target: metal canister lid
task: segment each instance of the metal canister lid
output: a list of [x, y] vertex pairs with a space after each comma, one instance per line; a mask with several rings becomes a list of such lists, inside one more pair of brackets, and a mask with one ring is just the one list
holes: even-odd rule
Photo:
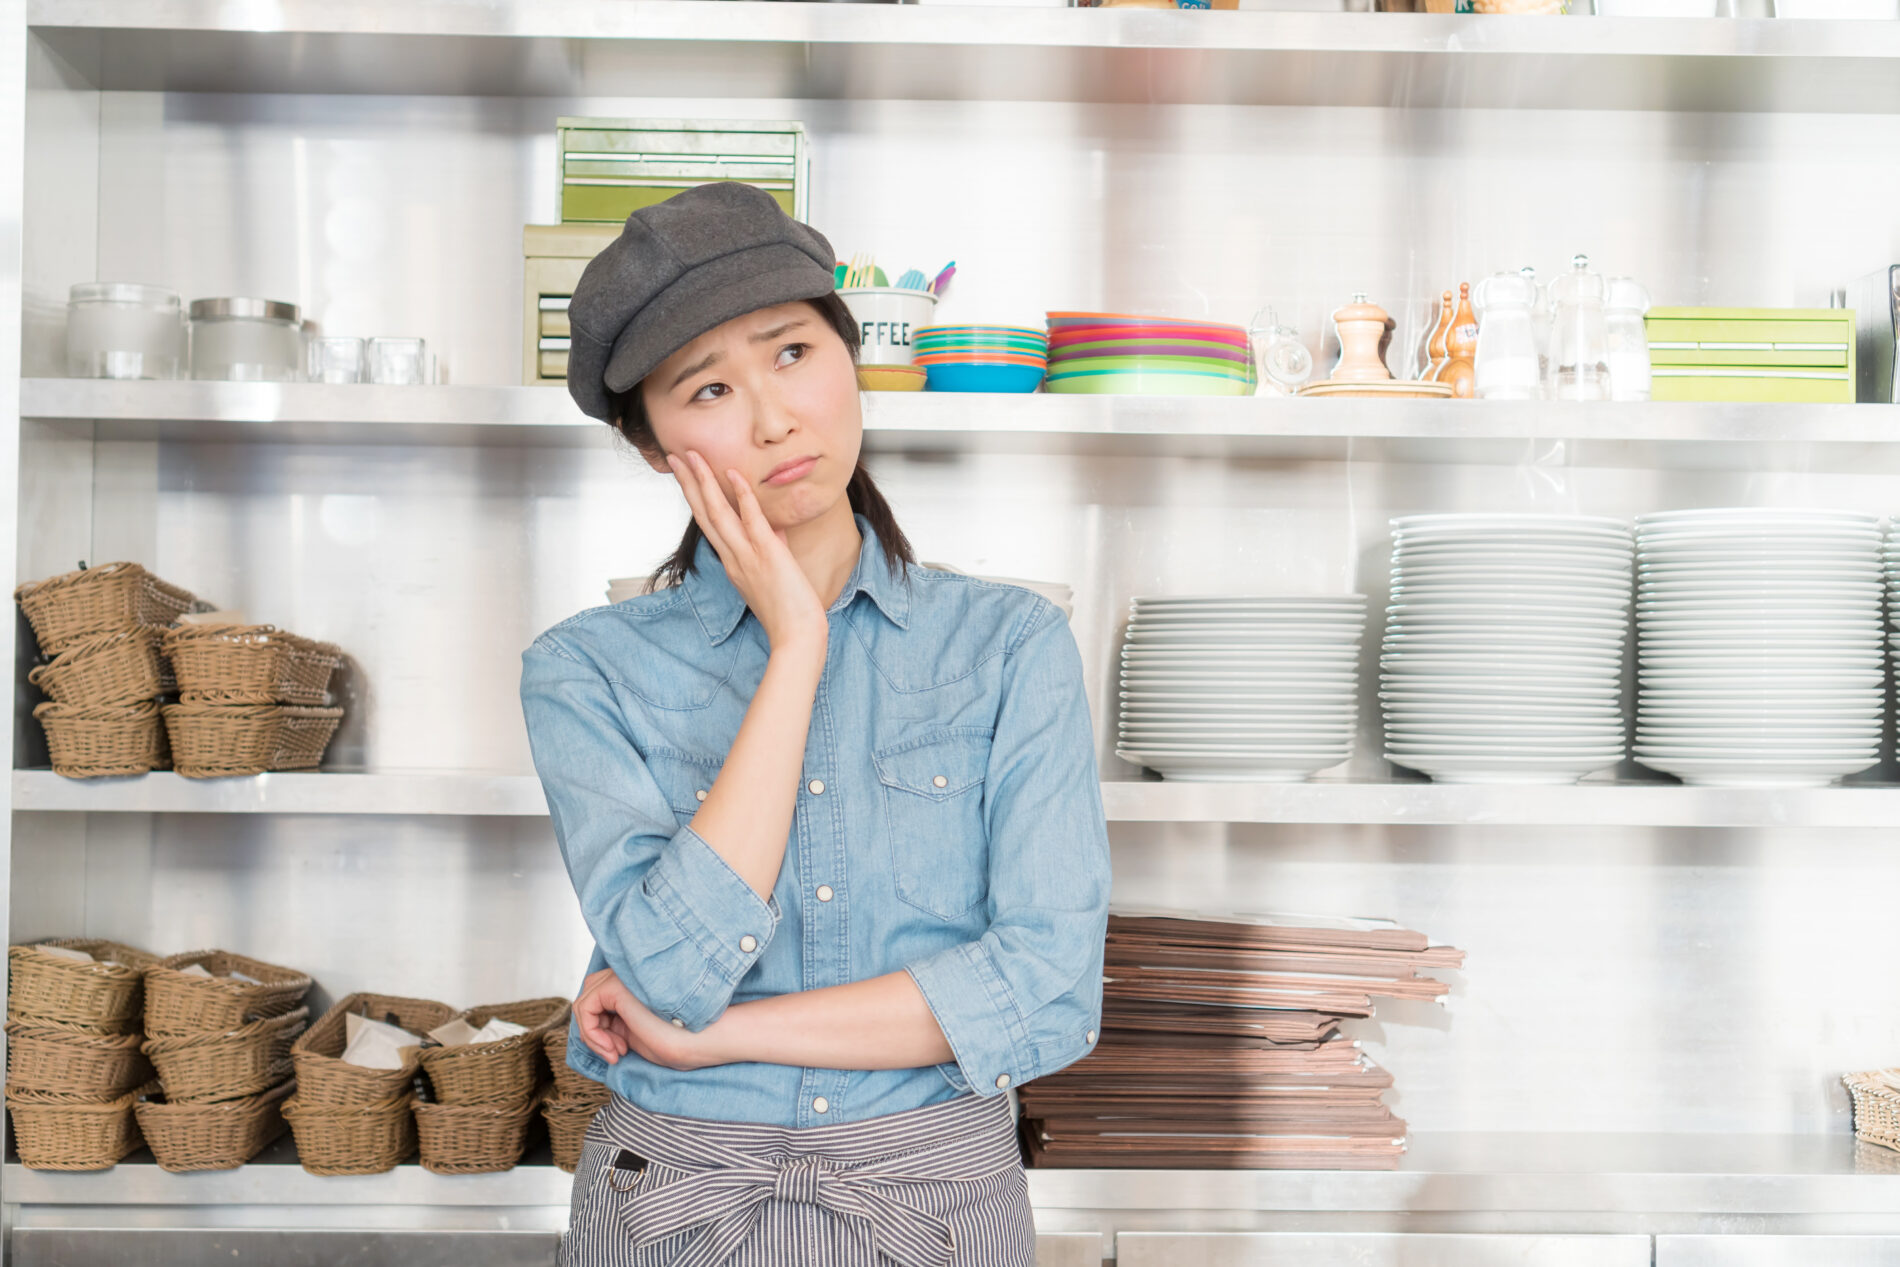
[[115, 303], [132, 304], [161, 311], [177, 311], [182, 304], [178, 293], [163, 287], [133, 283], [113, 282], [78, 283], [69, 288], [69, 303]]
[[296, 324], [301, 322], [300, 309], [294, 304], [255, 298], [206, 298], [192, 301], [189, 312], [192, 321], [231, 318], [277, 320]]

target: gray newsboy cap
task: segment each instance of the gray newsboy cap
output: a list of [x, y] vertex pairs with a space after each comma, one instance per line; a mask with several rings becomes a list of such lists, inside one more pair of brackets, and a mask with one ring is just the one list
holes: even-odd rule
[[834, 290], [835, 256], [826, 238], [785, 213], [769, 193], [745, 183], [717, 182], [692, 188], [630, 214], [620, 235], [587, 265], [569, 304], [571, 339], [567, 381], [571, 396], [587, 415], [611, 422], [609, 393], [629, 390], [674, 352], [712, 328], [756, 309], [822, 296]]

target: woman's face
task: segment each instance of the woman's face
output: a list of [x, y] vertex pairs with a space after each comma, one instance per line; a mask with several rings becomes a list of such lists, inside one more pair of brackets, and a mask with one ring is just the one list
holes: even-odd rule
[[724, 472], [735, 468], [750, 485], [771, 525], [782, 530], [817, 519], [843, 498], [858, 460], [862, 437], [862, 419], [854, 361], [846, 344], [814, 307], [802, 301], [756, 310], [708, 331], [672, 355], [643, 380], [640, 391], [661, 456], [647, 458], [654, 470], [669, 474], [664, 454], [698, 451], [717, 475], [730, 503], [734, 497]]

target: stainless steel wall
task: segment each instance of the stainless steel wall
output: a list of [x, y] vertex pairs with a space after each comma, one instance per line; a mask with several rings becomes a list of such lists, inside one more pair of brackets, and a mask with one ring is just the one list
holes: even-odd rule
[[[97, 276], [302, 300], [331, 332], [421, 334], [445, 353], [455, 382], [508, 383], [518, 367], [519, 226], [553, 217], [551, 121], [565, 113], [792, 115], [813, 127], [819, 175], [812, 215], [842, 252], [870, 249], [898, 267], [960, 262], [951, 316], [1005, 318], [1068, 305], [1243, 319], [1269, 303], [1316, 335], [1322, 314], [1360, 288], [1394, 306], [1495, 268], [1536, 262], [1547, 274], [1578, 248], [1669, 302], [1820, 304], [1829, 288], [1899, 254], [1900, 138], [1883, 118], [872, 103], [576, 101], [49, 94], [28, 117], [40, 182], [27, 225], [28, 372], [54, 365], [63, 287]], [[1120, 900], [1390, 915], [1472, 951], [1450, 1009], [1389, 1007], [1358, 1033], [1400, 1080], [1394, 1106], [1420, 1130], [1845, 1131], [1837, 1073], [1886, 1061], [1900, 1041], [1899, 931], [1889, 914], [1900, 862], [1883, 832], [1122, 825], [1114, 829]], [[672, 542], [685, 514], [665, 482], [613, 450], [110, 442], [30, 428], [22, 447], [30, 522], [18, 565], [30, 578], [88, 559], [137, 557], [206, 596], [350, 649], [351, 712], [332, 759], [377, 768], [527, 770], [515, 691], [518, 652], [539, 628], [598, 600], [607, 577], [644, 571]], [[880, 457], [876, 466], [922, 556], [973, 570], [1072, 582], [1105, 776], [1136, 777], [1112, 757], [1114, 659], [1127, 597], [1159, 591], [1381, 592], [1386, 517], [1417, 510], [1537, 508], [1603, 514], [1731, 502], [1900, 509], [1892, 474], [1758, 467], [1742, 449], [1721, 470], [1571, 466], [1559, 445], [1523, 465], [1030, 456]], [[569, 986], [586, 947], [545, 822], [532, 820], [26, 815], [14, 841], [13, 939], [84, 929], [170, 950], [214, 942], [310, 968], [333, 994], [370, 986], [476, 1003]], [[1386, 777], [1369, 705], [1353, 777]]]

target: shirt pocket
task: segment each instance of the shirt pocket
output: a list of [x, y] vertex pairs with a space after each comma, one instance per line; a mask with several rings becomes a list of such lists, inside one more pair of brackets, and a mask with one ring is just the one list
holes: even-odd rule
[[723, 764], [723, 759], [668, 749], [652, 749], [646, 756], [647, 768], [682, 826], [691, 821], [709, 792]]
[[883, 790], [893, 881], [901, 901], [943, 920], [956, 919], [986, 898], [988, 843], [983, 811], [983, 790], [993, 735], [984, 729], [961, 728], [941, 731], [874, 751], [873, 762]]

